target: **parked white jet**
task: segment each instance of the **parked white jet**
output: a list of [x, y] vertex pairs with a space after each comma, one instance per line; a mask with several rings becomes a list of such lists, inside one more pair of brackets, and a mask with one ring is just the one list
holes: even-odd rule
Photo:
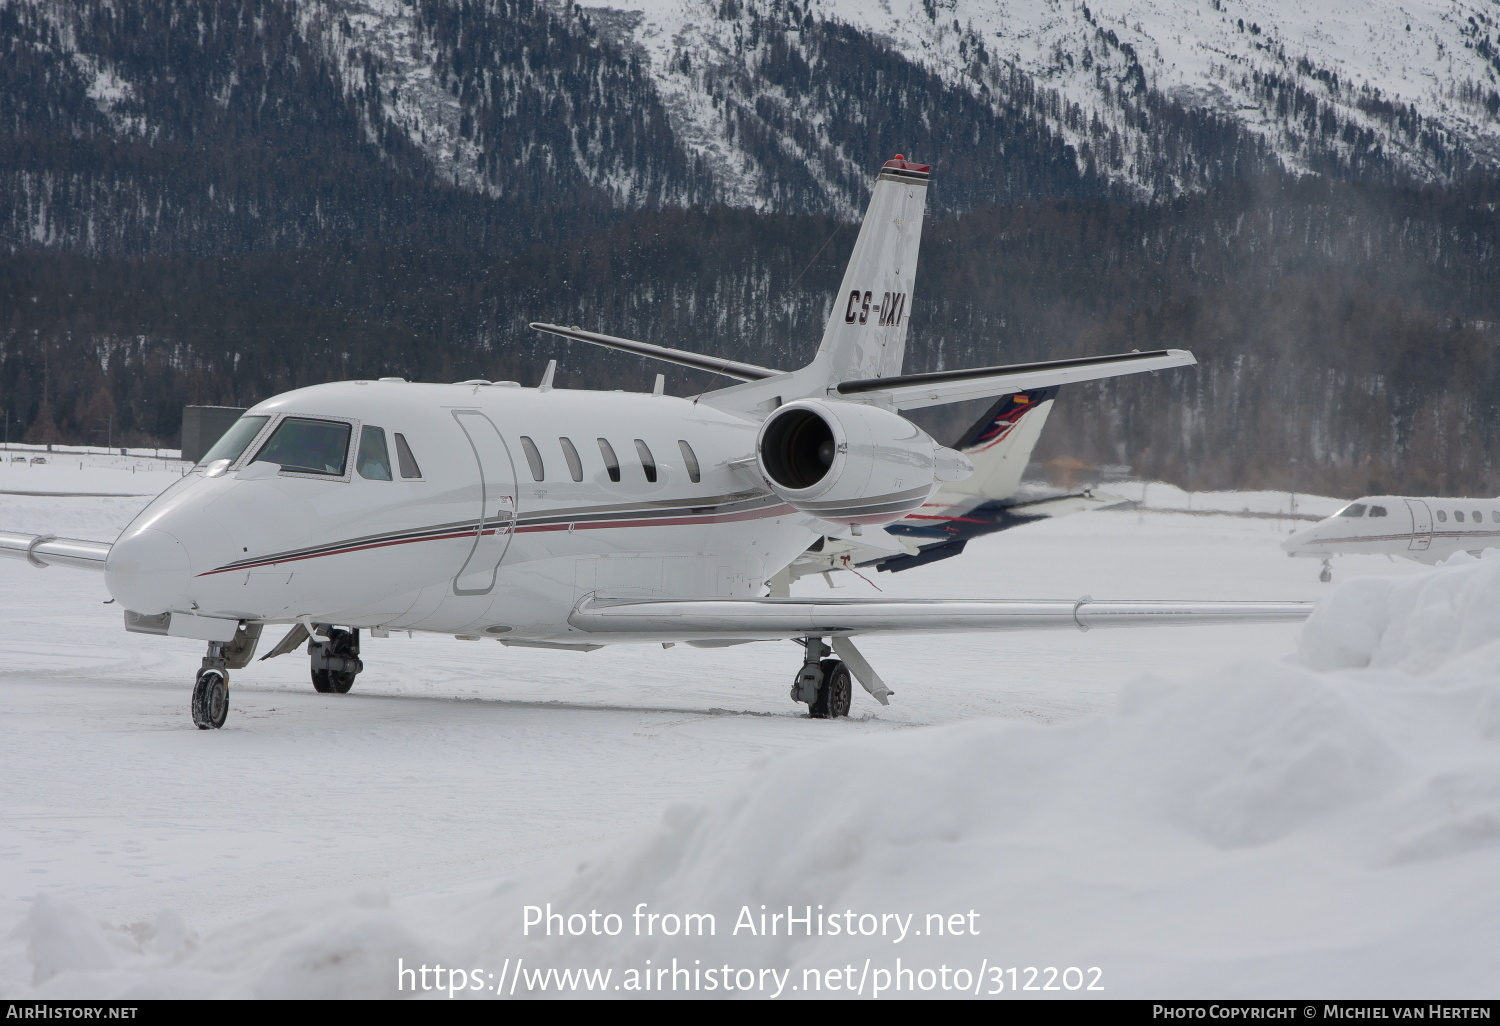
[[1500, 544], [1500, 499], [1381, 496], [1369, 496], [1354, 501], [1335, 514], [1287, 538], [1281, 545], [1292, 556], [1322, 559], [1320, 581], [1331, 581], [1331, 557], [1340, 554], [1385, 554], [1435, 564], [1462, 550], [1474, 553]]
[[266, 658], [309, 644], [313, 684], [320, 691], [346, 692], [360, 670], [359, 631], [423, 630], [531, 647], [588, 650], [610, 643], [654, 642], [712, 646], [792, 638], [804, 647], [791, 695], [820, 718], [847, 714], [853, 676], [882, 704], [891, 692], [851, 642], [857, 634], [1299, 620], [1311, 605], [1297, 602], [816, 600], [766, 597], [767, 582], [821, 537], [868, 537], [921, 508], [941, 486], [970, 474], [966, 457], [937, 443], [896, 411], [1194, 363], [1191, 353], [1173, 350], [911, 375], [900, 374], [930, 168], [898, 157], [883, 166], [820, 348], [810, 365], [788, 373], [549, 324], [541, 330], [735, 377], [742, 383], [695, 398], [552, 388], [553, 363], [537, 388], [484, 381], [424, 385], [396, 379], [331, 383], [280, 394], [251, 408], [204, 457], [198, 468], [149, 504], [113, 543], [0, 534], [0, 550], [42, 566], [57, 564], [103, 571], [109, 593], [124, 606], [126, 629], [209, 643], [193, 692], [192, 717], [200, 728], [220, 727], [228, 711], [228, 671], [249, 664], [264, 624], [295, 625]]

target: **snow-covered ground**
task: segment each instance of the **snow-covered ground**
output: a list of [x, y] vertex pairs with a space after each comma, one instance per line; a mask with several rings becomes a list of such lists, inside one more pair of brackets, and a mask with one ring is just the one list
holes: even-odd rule
[[[864, 993], [896, 968], [962, 967], [988, 993], [995, 968], [1055, 967], [1100, 968], [1104, 995], [1451, 996], [1492, 994], [1500, 908], [1492, 882], [1500, 863], [1500, 690], [1492, 673], [1500, 631], [1500, 559], [1431, 571], [1412, 563], [1352, 557], [1336, 563], [1336, 585], [1319, 585], [1316, 561], [1287, 559], [1276, 546], [1294, 521], [1125, 511], [1084, 513], [977, 541], [959, 558], [873, 581], [890, 594], [968, 597], [1335, 598], [1310, 625], [867, 639], [861, 647], [898, 693], [888, 709], [857, 692], [849, 721], [808, 721], [786, 697], [798, 657], [789, 643], [708, 650], [626, 647], [585, 654], [536, 652], [437, 638], [367, 640], [364, 673], [349, 696], [314, 694], [296, 655], [237, 671], [225, 729], [197, 732], [187, 715], [197, 644], [124, 633], [96, 575], [0, 565], [0, 992], [7, 996], [394, 995], [397, 960], [514, 974], [514, 966], [611, 969], [610, 989], [651, 963], [788, 969], [783, 995], [805, 994], [803, 970], [871, 966]], [[122, 466], [76, 469], [73, 487], [15, 488], [12, 479], [68, 465], [0, 469], [0, 527], [108, 540], [142, 505], [140, 498], [4, 494], [16, 491], [126, 492]], [[884, 914], [977, 914], [961, 936], [769, 938], [730, 933], [742, 905]], [[522, 937], [524, 905], [622, 915], [617, 939]], [[714, 913], [715, 938], [634, 937], [630, 914], [639, 901], [656, 911]], [[1286, 510], [1285, 493], [1192, 496], [1152, 483], [1149, 507]], [[1298, 496], [1300, 512], [1331, 513], [1339, 501]], [[844, 574], [853, 594], [874, 586]]]

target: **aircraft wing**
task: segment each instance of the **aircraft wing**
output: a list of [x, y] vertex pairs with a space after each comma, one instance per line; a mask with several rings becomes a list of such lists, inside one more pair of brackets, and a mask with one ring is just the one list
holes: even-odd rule
[[103, 572], [110, 547], [110, 543], [60, 538], [49, 535], [35, 535], [0, 532], [0, 555], [29, 561], [35, 566], [61, 565]]
[[572, 626], [587, 633], [637, 636], [642, 640], [684, 641], [703, 640], [776, 640], [801, 637], [849, 636], [871, 633], [950, 633], [977, 630], [991, 631], [1187, 625], [1301, 622], [1311, 614], [1314, 603], [1290, 601], [1105, 601], [1086, 598], [1075, 600], [927, 600], [767, 598], [642, 601], [585, 599], [568, 619]]
[[912, 409], [1122, 375], [1195, 364], [1196, 360], [1190, 352], [1176, 349], [1084, 358], [844, 381], [835, 388], [840, 397], [889, 403], [899, 409]]

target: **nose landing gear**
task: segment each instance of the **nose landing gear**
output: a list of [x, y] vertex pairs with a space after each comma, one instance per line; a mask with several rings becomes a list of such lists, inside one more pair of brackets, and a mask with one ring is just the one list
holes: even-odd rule
[[229, 678], [228, 670], [244, 668], [252, 659], [263, 628], [262, 624], [241, 622], [233, 640], [229, 642], [210, 642], [195, 681], [191, 707], [193, 722], [201, 730], [221, 728], [226, 720], [229, 706], [228, 690]]
[[1322, 566], [1319, 575], [1320, 582], [1325, 583], [1329, 583], [1332, 577], [1331, 564], [1329, 559], [1325, 558], [1322, 562]]

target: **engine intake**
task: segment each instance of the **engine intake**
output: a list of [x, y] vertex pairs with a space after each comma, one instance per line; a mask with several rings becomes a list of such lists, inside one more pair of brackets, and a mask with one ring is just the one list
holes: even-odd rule
[[806, 408], [791, 408], [769, 420], [760, 445], [762, 466], [766, 475], [772, 482], [790, 490], [804, 490], [814, 486], [824, 479], [835, 461], [837, 445], [832, 427], [818, 413]]
[[882, 525], [897, 521], [925, 503], [941, 481], [960, 480], [972, 473], [972, 466], [963, 455], [939, 445], [916, 425], [889, 411], [857, 403], [801, 399], [778, 409], [764, 422], [756, 445], [759, 469], [776, 495], [800, 511], [834, 523]]

